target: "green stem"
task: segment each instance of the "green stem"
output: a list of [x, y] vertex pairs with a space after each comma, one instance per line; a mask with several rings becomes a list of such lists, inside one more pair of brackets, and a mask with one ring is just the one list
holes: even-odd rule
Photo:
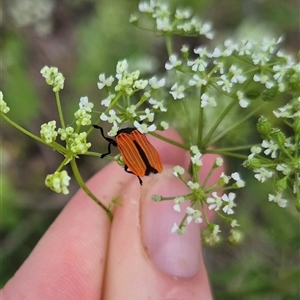
[[172, 44], [171, 35], [166, 35], [165, 37], [166, 47], [168, 55], [169, 56], [173, 55], [172, 54]]
[[14, 122], [4, 114], [1, 113], [1, 115], [5, 121], [6, 121], [11, 125], [26, 135], [37, 141], [46, 145], [49, 145], [42, 140], [42, 139], [28, 131]]
[[211, 137], [219, 125], [231, 109], [234, 105], [236, 103], [236, 99], [232, 99], [231, 103], [229, 103], [229, 104], [224, 110], [210, 130], [204, 139], [201, 146], [206, 148], [208, 143], [213, 144], [210, 140]]
[[[227, 128], [218, 135], [209, 141], [211, 145], [215, 143], [224, 136], [230, 132], [230, 131], [239, 126], [253, 115], [258, 111], [261, 110], [262, 107], [265, 106], [265, 103], [264, 103], [249, 113], [243, 118], [242, 119], [231, 126]], [[233, 99], [235, 103], [235, 101], [237, 100]], [[210, 134], [209, 139], [211, 136]]]
[[59, 94], [59, 92], [55, 92], [56, 101], [59, 117], [61, 125], [62, 128], [65, 129], [65, 124], [62, 110]]
[[149, 134], [168, 143], [170, 144], [186, 150], [189, 150], [189, 147], [185, 146], [185, 145], [175, 141], [167, 138], [161, 135], [156, 133], [157, 132], [150, 132]]
[[74, 157], [70, 162], [71, 167], [74, 175], [79, 185], [88, 196], [105, 211], [109, 219], [112, 220], [113, 216], [111, 211], [101, 202], [98, 199], [87, 187], [81, 176], [76, 163], [76, 159]]

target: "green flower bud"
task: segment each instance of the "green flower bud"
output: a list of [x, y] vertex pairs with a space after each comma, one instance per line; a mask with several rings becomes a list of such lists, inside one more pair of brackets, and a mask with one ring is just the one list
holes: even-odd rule
[[258, 132], [263, 136], [268, 136], [268, 135], [271, 131], [271, 126], [267, 119], [265, 117], [261, 116], [258, 120], [256, 127]]
[[276, 86], [273, 87], [269, 89], [265, 89], [261, 94], [261, 97], [264, 101], [269, 102], [271, 101], [277, 96], [278, 92], [278, 87]]
[[228, 239], [228, 242], [233, 245], [236, 245], [240, 243], [243, 239], [243, 235], [241, 231], [236, 229], [231, 229], [230, 232]]
[[272, 140], [280, 147], [284, 147], [285, 141], [286, 143], [286, 138], [282, 131], [279, 129], [272, 129], [271, 134], [270, 132]]
[[254, 158], [253, 159], [244, 161], [242, 165], [247, 168], [252, 169], [257, 169], [261, 167], [261, 164], [260, 159]]
[[286, 189], [287, 185], [287, 177], [285, 177], [281, 179], [276, 182], [275, 189], [275, 193], [277, 194], [281, 193], [280, 194]]

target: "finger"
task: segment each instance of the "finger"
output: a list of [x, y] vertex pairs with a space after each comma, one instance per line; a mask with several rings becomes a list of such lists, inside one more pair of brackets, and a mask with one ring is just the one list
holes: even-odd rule
[[190, 225], [185, 235], [179, 235], [170, 232], [174, 222], [180, 222], [183, 215], [174, 211], [170, 201], [155, 203], [150, 199], [153, 193], [163, 194], [171, 196], [188, 192], [187, 187], [172, 174], [172, 169], [165, 169], [163, 173], [152, 176], [144, 180], [144, 184], [142, 188], [136, 184], [135, 180], [131, 180], [122, 194], [122, 207], [116, 208], [114, 219], [111, 232], [103, 299], [190, 299], [211, 299], [210, 291], [200, 246], [200, 228], [196, 223]]
[[[74, 299], [100, 299], [109, 234], [111, 222], [103, 210], [88, 197], [83, 191], [79, 190], [62, 211], [13, 278], [8, 282], [3, 291], [3, 299], [28, 299], [32, 300], [39, 299]], [[121, 168], [114, 163], [109, 165], [91, 179], [87, 184], [97, 197], [107, 205], [118, 194], [129, 177]]]

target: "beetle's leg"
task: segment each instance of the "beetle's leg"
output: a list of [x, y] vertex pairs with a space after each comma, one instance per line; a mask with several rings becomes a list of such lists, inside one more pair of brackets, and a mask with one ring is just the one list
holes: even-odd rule
[[[125, 163], [124, 171], [125, 169], [125, 172], [132, 174], [135, 174], [133, 172], [128, 170], [128, 167]], [[137, 175], [140, 185], [142, 185], [142, 179], [138, 176]]]
[[109, 145], [108, 143], [108, 152], [101, 155], [100, 157], [103, 158], [111, 153], [111, 145], [112, 145], [116, 147], [117, 145], [116, 141], [112, 139], [105, 136], [103, 130], [103, 128], [97, 125], [93, 125], [93, 127], [100, 130], [101, 134], [106, 141], [108, 141]]

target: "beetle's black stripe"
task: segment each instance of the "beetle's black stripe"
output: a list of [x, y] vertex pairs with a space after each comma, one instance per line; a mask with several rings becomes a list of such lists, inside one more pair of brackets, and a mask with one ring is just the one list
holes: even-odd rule
[[146, 176], [150, 174], [151, 172], [155, 174], [159, 172], [158, 171], [150, 165], [149, 161], [145, 153], [141, 147], [136, 140], [133, 140], [133, 142], [135, 145], [140, 155], [146, 166], [145, 174]]

